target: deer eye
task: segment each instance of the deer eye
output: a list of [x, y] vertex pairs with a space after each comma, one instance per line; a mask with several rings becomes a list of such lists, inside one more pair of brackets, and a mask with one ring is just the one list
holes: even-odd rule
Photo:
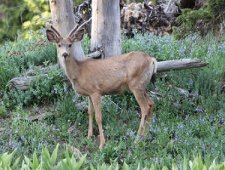
[[59, 45], [58, 43], [58, 47], [61, 47], [60, 43]]
[[69, 44], [68, 47], [70, 48], [72, 45], [73, 44]]

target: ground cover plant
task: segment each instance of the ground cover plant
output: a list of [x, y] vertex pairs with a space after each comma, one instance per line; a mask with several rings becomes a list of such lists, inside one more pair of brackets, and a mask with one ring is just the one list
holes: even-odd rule
[[[206, 68], [174, 71], [158, 74], [155, 84], [149, 84], [148, 93], [154, 100], [156, 104], [153, 118], [149, 127], [147, 137], [137, 144], [133, 142], [138, 128], [140, 110], [133, 96], [129, 93], [116, 96], [107, 96], [103, 99], [103, 125], [107, 141], [106, 145], [102, 150], [98, 149], [98, 137], [96, 136], [91, 140], [87, 139], [88, 116], [85, 107], [87, 103], [87, 99], [74, 93], [65, 82], [61, 71], [53, 66], [56, 62], [56, 52], [55, 47], [47, 42], [44, 34], [41, 32], [29, 40], [19, 39], [15, 42], [7, 42], [0, 47], [0, 133], [0, 153], [14, 152], [14, 159], [20, 156], [22, 161], [25, 154], [32, 161], [37, 158], [33, 157], [34, 150], [38, 157], [42, 155], [43, 150], [46, 146], [51, 153], [59, 142], [58, 160], [65, 158], [64, 153], [66, 145], [69, 151], [78, 155], [86, 155], [84, 167], [91, 165], [95, 168], [109, 166], [114, 163], [121, 167], [128, 167], [136, 169], [140, 164], [140, 167], [150, 167], [155, 164], [157, 169], [165, 167], [171, 168], [173, 163], [180, 168], [185, 159], [194, 160], [193, 155], [201, 155], [201, 159], [209, 166], [210, 162], [223, 162], [225, 158], [225, 96], [221, 88], [225, 73], [225, 37], [219, 41], [210, 36], [202, 39], [195, 35], [189, 36], [182, 40], [176, 40], [170, 36], [157, 37], [152, 35], [137, 35], [132, 39], [123, 38], [123, 52], [136, 51], [143, 51], [154, 56], [159, 60], [165, 60], [183, 58], [197, 58], [210, 63]], [[7, 82], [14, 77], [22, 75], [29, 69], [41, 65], [49, 68], [48, 74], [44, 76], [37, 69], [37, 77], [28, 91], [20, 91], [13, 89], [8, 89]], [[44, 114], [49, 114], [45, 119], [33, 120], [29, 117]], [[89, 41], [86, 37], [83, 42], [86, 52], [89, 46]], [[94, 134], [97, 134], [97, 127], [94, 125]], [[25, 160], [24, 165], [30, 162]]]
[[[47, 169], [66, 170], [91, 169], [104, 170], [102, 169], [116, 170], [123, 169], [121, 170], [136, 169], [143, 169], [148, 170], [146, 169], [154, 170], [158, 168], [157, 164], [153, 164], [149, 167], [142, 167], [139, 163], [136, 168], [129, 166], [125, 161], [120, 169], [120, 167], [117, 161], [114, 161], [108, 165], [104, 163], [100, 164], [99, 162], [95, 167], [91, 164], [85, 164], [86, 159], [86, 155], [82, 156], [78, 156], [77, 154], [72, 153], [71, 154], [67, 148], [64, 152], [64, 158], [58, 160], [58, 151], [59, 145], [57, 145], [53, 152], [49, 154], [49, 150], [47, 148], [43, 148], [40, 157], [38, 157], [35, 151], [32, 155], [32, 159], [25, 156], [23, 160], [22, 159], [22, 164], [19, 163], [21, 158], [17, 158], [15, 162], [13, 162], [14, 157], [16, 150], [11, 153], [5, 153], [0, 156], [0, 168], [5, 169], [10, 169], [14, 170], [19, 169], [35, 170]], [[209, 161], [203, 162], [202, 158], [198, 155], [189, 161], [185, 157], [181, 164], [172, 163], [172, 167], [163, 166], [162, 169], [165, 170], [169, 169], [176, 170], [179, 168], [195, 170], [196, 169], [225, 169], [225, 163], [218, 164], [215, 160], [211, 162]]]

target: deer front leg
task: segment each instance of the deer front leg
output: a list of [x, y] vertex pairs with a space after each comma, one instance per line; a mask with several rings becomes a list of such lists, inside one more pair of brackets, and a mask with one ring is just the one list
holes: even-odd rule
[[91, 100], [93, 104], [95, 112], [95, 117], [98, 127], [99, 131], [100, 143], [99, 147], [101, 150], [104, 144], [105, 144], [105, 140], [102, 126], [102, 120], [101, 105], [101, 95], [99, 94], [95, 94], [97, 93], [93, 94], [89, 97], [91, 97]]
[[93, 104], [90, 97], [88, 97], [88, 115], [89, 119], [88, 128], [88, 139], [90, 139], [93, 135], [93, 115], [94, 109]]

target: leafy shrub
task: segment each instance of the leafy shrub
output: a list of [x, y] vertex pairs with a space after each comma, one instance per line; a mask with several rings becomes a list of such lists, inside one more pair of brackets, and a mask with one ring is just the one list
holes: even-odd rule
[[0, 118], [8, 116], [7, 115], [7, 111], [5, 105], [0, 103]]
[[14, 106], [19, 104], [22, 105], [34, 104], [35, 103], [37, 104], [50, 103], [56, 100], [56, 98], [62, 96], [65, 91], [66, 89], [67, 91], [66, 85], [64, 82], [64, 76], [61, 70], [56, 67], [57, 66], [52, 66], [51, 68], [50, 66], [47, 74], [40, 73], [36, 73], [38, 74], [32, 78], [34, 79], [32, 80], [28, 90], [24, 91], [15, 89], [10, 90], [6, 90], [9, 91], [5, 94], [4, 99], [4, 101], [7, 106]]
[[174, 163], [169, 167], [162, 165], [153, 164], [149, 167], [142, 167], [140, 163], [135, 167], [131, 166], [125, 162], [120, 166], [117, 161], [113, 161], [111, 164], [107, 164], [103, 163], [103, 164], [98, 163], [94, 166], [90, 164], [85, 164], [86, 155], [80, 157], [73, 153], [71, 154], [67, 148], [64, 152], [65, 156], [59, 160], [58, 155], [58, 149], [59, 145], [57, 145], [51, 155], [47, 148], [43, 148], [39, 159], [35, 151], [31, 157], [24, 156], [21, 162], [20, 158], [15, 158], [16, 149], [11, 153], [3, 153], [0, 157], [0, 168], [5, 169], [10, 169], [14, 170], [19, 169], [38, 170], [41, 169], [45, 170], [49, 169], [62, 170], [68, 169], [67, 170], [91, 169], [93, 170], [96, 169], [98, 170], [103, 169], [117, 170], [120, 169], [126, 170], [133, 169], [170, 169], [174, 170], [181, 169], [185, 170], [186, 169], [194, 170], [199, 169], [197, 170], [208, 169], [225, 169], [225, 162], [221, 163], [216, 163], [216, 160], [209, 162], [210, 161], [204, 162], [201, 156], [196, 156], [191, 160], [188, 161], [185, 157], [183, 160], [183, 162], [181, 165]]
[[43, 63], [47, 61], [50, 62], [56, 63], [56, 49], [52, 44], [50, 45], [48, 44], [46, 38], [42, 36], [44, 36], [42, 31], [41, 31], [37, 34], [33, 34], [33, 35], [32, 39], [26, 40], [20, 38], [15, 42], [7, 42], [3, 45], [0, 48], [1, 53], [0, 54], [0, 62], [1, 66], [0, 71], [0, 91], [4, 90], [6, 85], [9, 80], [19, 75], [25, 71], [27, 69], [33, 65], [43, 65]]
[[224, 0], [205, 0], [203, 7], [197, 10], [185, 9], [183, 10], [182, 15], [180, 15], [177, 19], [177, 23], [181, 24], [179, 26], [174, 28], [174, 35], [178, 38], [182, 38], [193, 33], [198, 33], [202, 36], [206, 36], [209, 32], [213, 32], [216, 35], [222, 34], [224, 32], [220, 32], [221, 26], [225, 18], [224, 17], [224, 12], [225, 4]]
[[[30, 38], [32, 36], [29, 32], [31, 29], [36, 31], [37, 30], [45, 26], [46, 22], [50, 19], [50, 14], [48, 1], [44, 0], [2, 0], [0, 6], [1, 15], [0, 22], [0, 42], [4, 40], [14, 40], [18, 37], [17, 36], [22, 34], [22, 36], [26, 38]], [[78, 4], [82, 3], [82, 0], [73, 0], [74, 4], [78, 5]]]
[[15, 38], [18, 34], [18, 30], [19, 31], [23, 30], [23, 33], [20, 32], [19, 34], [25, 34], [25, 36], [29, 35], [29, 30], [32, 29], [36, 30], [39, 29], [44, 26], [45, 22], [49, 19], [50, 15], [48, 3], [46, 1], [40, 0], [24, 0], [20, 1], [16, 0], [13, 1], [11, 0], [7, 1], [3, 1], [0, 6], [2, 17], [0, 21], [0, 39], [3, 40], [10, 39], [15, 40]]

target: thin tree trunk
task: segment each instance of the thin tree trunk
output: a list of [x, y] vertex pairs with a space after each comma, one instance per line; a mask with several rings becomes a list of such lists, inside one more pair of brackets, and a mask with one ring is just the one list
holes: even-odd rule
[[[50, 7], [52, 16], [53, 25], [59, 32], [63, 37], [66, 37], [72, 29], [76, 25], [73, 10], [73, 4], [72, 0], [49, 0]], [[72, 47], [72, 53], [74, 57], [78, 60], [83, 60], [85, 57], [83, 50], [81, 46], [81, 42], [75, 42]], [[58, 61], [61, 63], [61, 57], [58, 56]], [[61, 65], [62, 67], [62, 64], [60, 64]], [[57, 50], [58, 52], [58, 49]]]
[[91, 50], [94, 51], [100, 48], [103, 50], [104, 54], [105, 57], [109, 57], [119, 55], [121, 54], [121, 40], [120, 19], [120, 13], [119, 0], [92, 0], [92, 21], [91, 42]]

